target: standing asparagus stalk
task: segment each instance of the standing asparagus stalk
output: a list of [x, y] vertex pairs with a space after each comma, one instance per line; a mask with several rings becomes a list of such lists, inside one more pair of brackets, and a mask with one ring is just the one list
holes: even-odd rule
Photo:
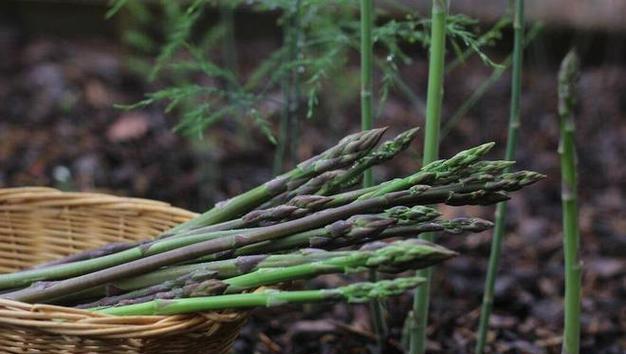
[[70, 267], [74, 271], [81, 272], [81, 265], [85, 262], [89, 262], [90, 266], [101, 270], [64, 280], [51, 285], [30, 288], [2, 295], [2, 297], [21, 301], [48, 301], [62, 296], [68, 293], [79, 291], [124, 278], [151, 271], [160, 267], [178, 263], [264, 241], [281, 238], [296, 233], [321, 227], [356, 214], [381, 211], [394, 206], [442, 203], [454, 205], [465, 204], [492, 204], [507, 198], [506, 192], [515, 191], [544, 177], [536, 172], [521, 171], [516, 173], [504, 174], [495, 179], [491, 177], [483, 180], [479, 178], [454, 184], [435, 187], [422, 186], [354, 202], [350, 204], [334, 208], [329, 208], [302, 218], [260, 228], [247, 230], [217, 238], [210, 237], [208, 240], [192, 243], [186, 238], [160, 240], [147, 246], [139, 247], [96, 259], [47, 268], [0, 275], [0, 288], [14, 288], [42, 279], [42, 274], [60, 279], [59, 268]]
[[410, 289], [418, 286], [424, 281], [420, 278], [414, 277], [412, 278], [400, 278], [372, 283], [357, 283], [333, 289], [294, 291], [288, 291], [266, 290], [262, 292], [204, 297], [169, 300], [156, 300], [139, 304], [101, 309], [95, 309], [97, 313], [122, 316], [157, 315], [167, 315], [228, 309], [259, 307], [270, 307], [291, 304], [326, 301], [346, 301], [350, 303], [362, 303], [373, 299], [399, 295]]
[[[423, 164], [426, 165], [438, 159], [439, 151], [439, 134], [442, 103], [445, 59], [446, 23], [448, 0], [433, 0], [432, 4], [429, 70], [427, 97], [426, 119]], [[426, 328], [428, 317], [430, 285], [432, 274], [432, 268], [419, 271], [418, 276], [425, 278], [425, 284], [418, 289], [414, 299], [414, 317], [417, 322], [415, 326], [416, 330], [411, 334], [410, 349], [410, 354], [424, 354], [426, 347]], [[434, 234], [426, 234], [422, 238], [433, 241]]]
[[572, 50], [564, 57], [559, 73], [559, 96], [560, 138], [559, 151], [561, 164], [562, 186], [563, 224], [565, 281], [565, 301], [563, 343], [562, 354], [578, 354], [580, 345], [581, 273], [582, 265], [580, 259], [579, 250], [580, 238], [578, 225], [577, 184], [577, 165], [574, 137], [575, 126], [573, 118], [574, 108], [577, 98], [576, 87], [579, 74], [579, 64], [577, 54]]
[[[508, 135], [505, 157], [505, 160], [511, 161], [515, 159], [520, 123], [520, 111], [521, 81], [524, 34], [524, 0], [516, 0], [513, 26], [515, 34], [514, 39], [512, 82]], [[484, 289], [479, 326], [475, 351], [478, 354], [482, 354], [485, 348], [489, 321], [493, 307], [495, 283], [505, 229], [507, 209], [507, 202], [502, 202], [497, 205], [495, 217], [495, 226], [491, 248], [488, 269]]]
[[[375, 11], [373, 0], [361, 0], [361, 18], [360, 22], [361, 32], [361, 46], [360, 50], [361, 54], [361, 125], [363, 130], [371, 129], [373, 125], [374, 116], [373, 95], [374, 54], [372, 33], [374, 25]], [[376, 335], [378, 352], [382, 353], [384, 349], [384, 343], [386, 339], [388, 331], [384, 318], [384, 313], [383, 304], [379, 301], [373, 300], [370, 304], [370, 311], [372, 318], [373, 329]], [[373, 185], [373, 174], [370, 168], [363, 169], [363, 187], [367, 188]], [[375, 271], [370, 271], [370, 281], [377, 281], [377, 276]]]
[[278, 268], [261, 268], [245, 274], [222, 280], [214, 279], [206, 280], [207, 273], [203, 272], [186, 274], [174, 280], [120, 296], [107, 298], [83, 307], [92, 307], [109, 306], [123, 303], [128, 304], [132, 301], [144, 302], [149, 298], [171, 298], [190, 295], [186, 289], [195, 290], [193, 286], [201, 282], [206, 295], [232, 294], [259, 287], [272, 285], [283, 282], [310, 278], [325, 274], [353, 272], [368, 268], [375, 269], [387, 273], [397, 273], [410, 269], [416, 269], [440, 262], [456, 255], [456, 253], [437, 245], [417, 240], [407, 240], [390, 243], [377, 243], [357, 251], [346, 252], [342, 255], [309, 263], [301, 262], [301, 264]]

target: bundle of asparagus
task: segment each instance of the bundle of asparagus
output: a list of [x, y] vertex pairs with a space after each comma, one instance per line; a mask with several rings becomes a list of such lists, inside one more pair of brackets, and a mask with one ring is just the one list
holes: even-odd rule
[[[220, 203], [205, 213], [153, 239], [134, 244], [113, 244], [20, 272], [0, 275], [0, 297], [26, 302], [59, 303], [119, 315], [142, 314], [165, 314], [307, 301], [336, 300], [362, 301], [398, 293], [421, 283], [419, 278], [406, 278], [318, 291], [243, 293], [260, 287], [331, 273], [360, 271], [367, 268], [389, 273], [423, 268], [452, 257], [455, 253], [440, 246], [413, 238], [422, 232], [441, 231], [452, 233], [479, 232], [491, 227], [490, 222], [474, 218], [442, 220], [437, 210], [423, 205], [442, 203], [450, 205], [491, 204], [507, 199], [509, 193], [543, 178], [540, 174], [528, 171], [503, 173], [511, 162], [480, 160], [493, 147], [491, 143], [463, 151], [449, 159], [435, 161], [409, 176], [385, 182], [373, 187], [352, 190], [363, 171], [392, 158], [407, 147], [416, 134], [417, 128], [407, 131], [375, 148], [386, 129], [374, 129], [345, 137], [337, 145], [314, 157], [299, 164], [296, 168], [228, 201]], [[380, 242], [386, 239], [397, 239], [393, 242]]]

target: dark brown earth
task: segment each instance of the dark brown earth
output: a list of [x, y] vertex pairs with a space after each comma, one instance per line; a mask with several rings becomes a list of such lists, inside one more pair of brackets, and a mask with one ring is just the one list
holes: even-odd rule
[[[65, 40], [42, 36], [25, 38], [11, 28], [0, 30], [0, 112], [0, 187], [41, 185], [83, 191], [96, 191], [161, 200], [199, 212], [212, 204], [270, 178], [273, 148], [250, 124], [237, 124], [235, 118], [208, 131], [205, 141], [192, 142], [171, 132], [177, 117], [163, 114], [159, 106], [136, 112], [123, 112], [112, 107], [114, 103], [132, 103], [159, 84], [147, 84], [124, 68], [120, 49], [108, 41]], [[510, 203], [509, 228], [505, 242], [490, 336], [492, 353], [559, 353], [562, 322], [562, 268], [559, 176], [557, 146], [555, 60], [544, 62], [531, 51], [524, 74], [522, 105], [523, 120], [518, 166], [548, 174], [548, 179], [515, 195]], [[577, 119], [580, 167], [580, 210], [584, 272], [582, 353], [613, 354], [626, 353], [626, 164], [626, 66], [601, 62], [585, 66], [580, 84], [581, 106]], [[315, 305], [256, 310], [235, 346], [236, 353], [368, 353], [374, 343], [365, 306]], [[429, 333], [429, 353], [468, 353], [472, 352], [491, 232], [474, 235], [440, 237], [440, 242], [462, 254], [436, 269]], [[507, 77], [499, 81], [442, 142], [442, 157], [490, 139], [499, 143], [490, 158], [502, 157], [508, 112], [509, 82]], [[358, 129], [358, 104], [356, 94], [335, 116], [308, 121], [297, 154], [303, 159], [336, 141], [340, 136]], [[449, 117], [491, 71], [475, 60], [447, 75], [444, 117]], [[393, 132], [423, 123], [423, 113], [393, 94], [376, 124], [390, 126]], [[410, 295], [388, 301], [390, 331], [389, 353], [400, 352], [401, 327], [410, 303]], [[405, 175], [419, 166], [420, 142], [388, 167], [375, 170], [379, 179]], [[423, 55], [402, 74], [419, 95], [423, 95], [427, 70]], [[493, 219], [493, 208], [442, 208], [447, 216], [468, 214]], [[313, 281], [308, 285], [329, 286], [341, 282], [343, 275]]]

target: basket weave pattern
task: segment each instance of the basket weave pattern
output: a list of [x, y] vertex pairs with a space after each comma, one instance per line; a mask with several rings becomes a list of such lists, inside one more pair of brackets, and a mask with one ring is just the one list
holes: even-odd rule
[[[195, 214], [161, 202], [91, 193], [66, 193], [50, 188], [23, 188], [0, 189], [0, 273], [15, 271], [81, 251], [114, 242], [134, 241], [155, 236], [177, 224], [192, 218]], [[40, 353], [63, 354], [119, 353], [128, 354], [227, 353], [246, 319], [245, 312], [218, 312], [169, 316], [131, 316], [119, 317], [95, 314], [88, 311], [58, 306], [24, 303], [0, 299], [0, 353]]]

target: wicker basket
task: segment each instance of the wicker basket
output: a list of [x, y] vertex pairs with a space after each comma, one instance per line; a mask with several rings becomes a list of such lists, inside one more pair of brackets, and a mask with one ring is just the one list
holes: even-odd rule
[[[101, 194], [83, 193], [66, 193], [50, 188], [14, 188], [0, 190], [0, 273], [15, 271], [27, 267], [111, 242], [130, 241], [154, 236], [178, 223], [193, 217], [193, 213], [159, 202], [133, 198], [124, 198]], [[227, 353], [246, 318], [246, 314], [239, 312], [219, 312], [169, 316], [137, 316], [119, 317], [95, 314], [87, 311], [58, 306], [24, 303], [0, 299], [0, 353], [49, 353], [53, 354], [124, 353]]]

